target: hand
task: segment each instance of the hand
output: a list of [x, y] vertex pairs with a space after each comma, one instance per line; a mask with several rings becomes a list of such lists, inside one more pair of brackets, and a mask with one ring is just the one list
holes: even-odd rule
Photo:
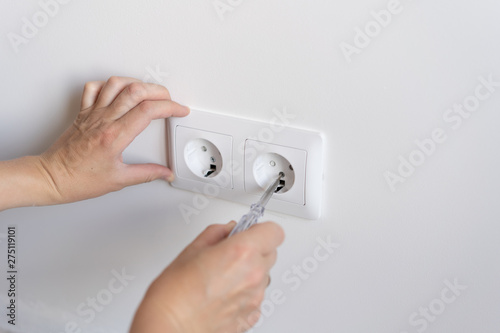
[[153, 333], [159, 332], [196, 333], [236, 333], [239, 325], [244, 321], [252, 327], [257, 321], [260, 315], [250, 315], [258, 310], [263, 299], [265, 290], [269, 282], [269, 271], [276, 261], [277, 247], [284, 241], [284, 234], [281, 227], [272, 222], [260, 223], [243, 232], [226, 238], [236, 223], [232, 222], [225, 225], [211, 225], [194, 240], [163, 272], [151, 285], [137, 312], [130, 333], [144, 332]]
[[133, 185], [158, 179], [173, 180], [173, 173], [165, 166], [154, 164], [127, 165], [123, 163], [122, 153], [132, 140], [146, 128], [152, 120], [174, 116], [186, 116], [189, 112], [188, 108], [172, 101], [168, 90], [163, 86], [145, 83], [132, 78], [112, 77], [107, 81], [90, 82], [85, 85], [81, 105], [81, 110], [73, 124], [40, 158], [41, 169], [51, 189], [52, 203], [71, 202], [95, 197]]

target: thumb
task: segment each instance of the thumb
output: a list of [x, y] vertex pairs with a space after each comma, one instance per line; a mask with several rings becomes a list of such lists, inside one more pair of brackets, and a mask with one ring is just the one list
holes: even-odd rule
[[168, 168], [162, 165], [150, 163], [148, 164], [137, 164], [127, 165], [123, 177], [125, 178], [124, 182], [127, 186], [145, 183], [153, 181], [153, 180], [162, 179], [172, 182], [174, 179], [174, 175], [172, 171]]
[[214, 245], [225, 239], [229, 234], [234, 227], [236, 223], [235, 221], [232, 221], [227, 224], [215, 224], [208, 226], [192, 243], [195, 247], [202, 248]]

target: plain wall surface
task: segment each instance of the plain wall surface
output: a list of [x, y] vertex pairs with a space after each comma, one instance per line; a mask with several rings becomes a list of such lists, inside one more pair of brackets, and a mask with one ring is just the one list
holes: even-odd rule
[[[175, 101], [197, 108], [269, 122], [276, 108], [296, 115], [290, 126], [323, 132], [325, 139], [325, 176], [321, 218], [313, 222], [267, 211], [266, 216], [284, 227], [287, 237], [280, 250], [267, 295], [282, 292], [279, 304], [267, 304], [261, 325], [254, 332], [358, 333], [363, 332], [497, 332], [500, 325], [500, 172], [500, 87], [496, 87], [456, 129], [442, 118], [450, 107], [467, 101], [471, 104], [481, 77], [500, 82], [500, 4], [495, 0], [471, 1], [401, 0], [399, 10], [366, 47], [357, 49], [349, 63], [341, 50], [342, 42], [354, 45], [357, 30], [373, 23], [374, 14], [396, 3], [389, 1], [243, 1], [220, 18], [211, 1], [71, 1], [60, 6], [16, 53], [8, 34], [20, 34], [24, 23], [42, 10], [38, 1], [3, 1], [1, 5], [0, 74], [2, 97], [0, 104], [0, 160], [41, 153], [70, 125], [78, 111], [81, 92], [85, 81], [105, 80], [112, 75], [130, 76], [166, 85]], [[159, 180], [90, 200], [60, 206], [16, 209], [0, 212], [0, 300], [6, 300], [6, 225], [18, 226], [18, 325], [10, 326], [1, 310], [0, 329], [18, 332], [64, 332], [66, 323], [74, 321], [83, 332], [126, 332], [147, 286], [206, 225], [238, 219], [249, 207], [211, 197], [207, 207], [187, 221], [178, 209], [181, 204], [192, 204], [195, 193], [176, 189]], [[125, 161], [166, 163], [165, 122], [155, 120], [124, 153]], [[430, 139], [435, 128], [441, 128], [446, 138], [393, 192], [383, 175], [388, 171], [396, 174], [401, 158], [418, 157], [416, 140]], [[135, 278], [90, 320], [75, 309], [107, 288], [114, 272], [124, 271]], [[318, 262], [315, 248], [330, 240], [339, 246], [330, 253], [323, 251]], [[449, 290], [454, 283], [468, 287], [464, 290]], [[419, 313], [430, 307], [428, 319]]]

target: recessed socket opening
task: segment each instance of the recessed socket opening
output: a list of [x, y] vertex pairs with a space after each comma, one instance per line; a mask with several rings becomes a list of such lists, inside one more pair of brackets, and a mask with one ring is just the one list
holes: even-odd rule
[[280, 173], [284, 174], [275, 192], [277, 194], [283, 194], [290, 190], [293, 186], [295, 179], [295, 174], [292, 166], [288, 160], [281, 155], [274, 153], [267, 153], [257, 157], [254, 162], [253, 167], [253, 174], [257, 183], [262, 189], [266, 189], [279, 177]]
[[213, 143], [205, 139], [193, 139], [187, 143], [184, 149], [184, 156], [186, 164], [192, 173], [201, 178], [211, 178], [216, 176], [222, 169], [223, 164], [221, 153]]
[[280, 192], [285, 186], [285, 180], [281, 179], [279, 182], [279, 184], [276, 189], [275, 192], [276, 193]]
[[210, 164], [210, 169], [205, 171], [204, 173], [204, 177], [206, 178], [208, 177], [217, 171], [217, 168], [215, 164]]

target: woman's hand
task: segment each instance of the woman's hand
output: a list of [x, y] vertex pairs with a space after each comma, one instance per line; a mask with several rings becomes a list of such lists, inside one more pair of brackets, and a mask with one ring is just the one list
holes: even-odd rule
[[99, 196], [128, 186], [152, 181], [158, 179], [173, 181], [173, 174], [167, 167], [156, 164], [127, 165], [123, 163], [122, 153], [132, 140], [146, 128], [152, 120], [174, 116], [186, 116], [189, 112], [188, 108], [172, 101], [168, 90], [160, 85], [145, 83], [132, 78], [112, 77], [106, 82], [90, 82], [86, 84], [83, 94], [80, 113], [70, 128], [54, 143], [52, 147], [40, 156], [41, 163], [47, 174], [47, 178], [55, 194], [57, 203], [76, 201]]
[[46, 152], [39, 156], [29, 156], [10, 161], [0, 162], [0, 210], [22, 206], [47, 205], [71, 202], [95, 197], [133, 185], [158, 179], [173, 180], [173, 174], [167, 167], [156, 164], [144, 164], [128, 165], [123, 163], [122, 153], [135, 137], [143, 131], [153, 119], [167, 118], [171, 116], [185, 116], [190, 113], [188, 108], [172, 101], [168, 90], [160, 85], [145, 83], [132, 78], [112, 77], [107, 81], [88, 82], [85, 86], [81, 103], [81, 110], [73, 124]]
[[260, 314], [259, 309], [264, 297], [265, 290], [269, 283], [269, 271], [276, 261], [277, 247], [284, 241], [284, 233], [281, 227], [272, 222], [260, 223], [243, 232], [227, 238], [235, 223], [234, 222], [224, 225], [211, 225], [193, 241], [164, 271], [151, 285], [138, 310], [130, 332], [135, 333], [147, 332], [152, 333], [236, 333], [242, 323], [252, 326], [257, 322]]

